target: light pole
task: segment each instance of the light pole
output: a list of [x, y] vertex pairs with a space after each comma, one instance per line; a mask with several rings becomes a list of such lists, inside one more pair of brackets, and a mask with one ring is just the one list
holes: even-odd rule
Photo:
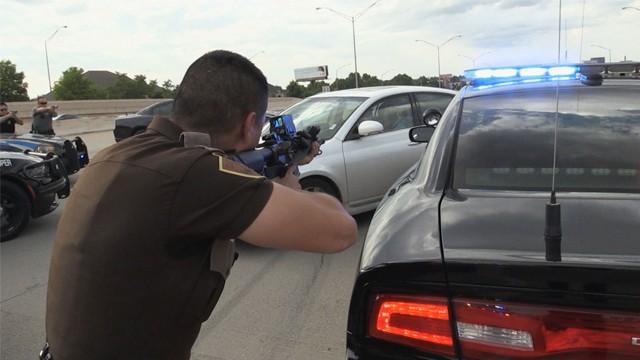
[[492, 51], [488, 51], [483, 53], [475, 57], [465, 56], [467, 55], [458, 54], [458, 56], [466, 58], [472, 61], [473, 66], [475, 69], [476, 63], [476, 62], [479, 58], [488, 54], [492, 53]]
[[631, 10], [635, 10], [640, 12], [640, 8], [635, 7], [631, 6], [626, 6], [628, 7], [623, 7], [622, 10], [627, 10], [627, 9]]
[[260, 51], [252, 55], [247, 59], [250, 60], [257, 56], [261, 54], [263, 54], [266, 52], [263, 50]]
[[600, 45], [594, 44], [590, 45], [593, 47], [597, 47], [608, 51], [609, 57], [609, 62], [610, 64], [612, 60], [611, 59], [611, 49]]
[[349, 66], [352, 64], [348, 63], [350, 64], [346, 64], [341, 66], [337, 68], [336, 67], [335, 73], [335, 77], [337, 81], [338, 78], [338, 74], [339, 70], [347, 66]]
[[436, 48], [437, 50], [438, 71], [438, 79], [440, 85], [441, 72], [440, 65], [440, 48], [447, 44], [449, 42], [457, 38], [461, 38], [463, 36], [461, 35], [454, 35], [442, 43], [438, 45], [432, 43], [425, 40], [414, 40], [417, 42], [421, 42], [427, 44]]
[[382, 0], [377, 0], [370, 5], [358, 14], [351, 16], [345, 14], [328, 7], [316, 7], [316, 10], [326, 10], [334, 13], [350, 21], [352, 25], [353, 49], [354, 56], [355, 76], [355, 87], [358, 88], [358, 79], [357, 60], [356, 49], [355, 26], [355, 20], [360, 17], [379, 2]]
[[45, 53], [47, 69], [48, 76], [48, 80], [50, 92], [52, 91], [50, 75], [49, 63], [48, 58], [47, 41], [49, 41], [57, 34], [60, 29], [67, 28], [66, 24], [65, 26], [61, 26], [55, 30], [51, 36], [46, 40], [44, 44], [45, 48]]
[[380, 80], [383, 80], [384, 76], [391, 71], [396, 70], [394, 69], [388, 69], [388, 70], [382, 73], [380, 77]]

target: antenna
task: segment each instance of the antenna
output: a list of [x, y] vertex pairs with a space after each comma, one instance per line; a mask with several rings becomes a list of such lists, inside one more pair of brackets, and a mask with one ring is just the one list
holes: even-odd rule
[[[547, 261], [553, 261], [557, 262], [561, 261], [561, 242], [562, 238], [561, 223], [561, 209], [560, 205], [556, 200], [555, 183], [557, 164], [557, 145], [559, 114], [559, 80], [556, 81], [556, 102], [555, 123], [554, 136], [553, 157], [552, 180], [550, 202], [546, 204], [545, 213], [545, 228], [544, 232], [545, 242], [545, 255]], [[561, 40], [562, 18], [562, 0], [559, 0], [558, 56], [558, 63], [560, 63]]]
[[580, 50], [579, 55], [578, 62], [582, 62], [583, 41], [584, 29], [584, 19], [586, 3], [586, 0], [583, 0], [582, 13], [581, 31], [580, 46]]

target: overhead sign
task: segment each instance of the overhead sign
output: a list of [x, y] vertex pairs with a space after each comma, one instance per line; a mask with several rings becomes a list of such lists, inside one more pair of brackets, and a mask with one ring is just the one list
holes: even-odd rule
[[328, 78], [328, 68], [327, 64], [322, 66], [317, 66], [304, 68], [294, 69], [294, 74], [296, 82], [297, 81], [323, 80]]

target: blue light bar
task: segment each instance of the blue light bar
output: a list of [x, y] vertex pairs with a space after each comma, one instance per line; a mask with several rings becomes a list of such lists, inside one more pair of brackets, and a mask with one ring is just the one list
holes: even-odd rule
[[497, 69], [493, 70], [493, 76], [499, 78], [509, 78], [514, 77], [518, 74], [518, 70], [515, 68], [504, 68], [500, 69]]
[[579, 70], [577, 67], [573, 66], [555, 66], [557, 67], [552, 67], [548, 69], [550, 77], [551, 76], [568, 76], [576, 74]]
[[572, 79], [576, 78], [580, 71], [580, 67], [572, 65], [538, 65], [534, 66], [512, 67], [485, 68], [468, 70], [464, 73], [466, 78], [471, 80], [472, 85], [476, 86], [481, 85], [495, 85], [509, 83], [527, 82], [547, 80], [559, 80]]
[[530, 67], [526, 68], [521, 68], [519, 71], [519, 75], [522, 77], [539, 77], [543, 76], [547, 74], [547, 68], [539, 67]]

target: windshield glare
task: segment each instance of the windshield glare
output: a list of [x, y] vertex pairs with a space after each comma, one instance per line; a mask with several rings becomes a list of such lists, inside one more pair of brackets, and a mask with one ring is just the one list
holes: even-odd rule
[[348, 118], [367, 98], [363, 97], [321, 97], [307, 99], [297, 104], [283, 113], [292, 116], [297, 130], [302, 130], [310, 126], [318, 126], [321, 130], [318, 137], [325, 140], [332, 138]]

